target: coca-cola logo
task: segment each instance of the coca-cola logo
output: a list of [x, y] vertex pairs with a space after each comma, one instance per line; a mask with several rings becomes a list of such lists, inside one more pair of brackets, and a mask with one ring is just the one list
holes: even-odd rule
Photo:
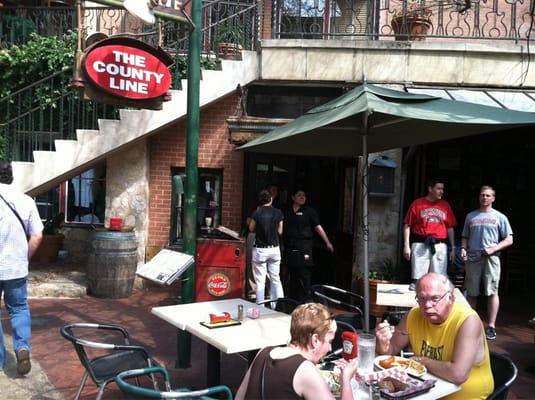
[[207, 281], [207, 289], [210, 294], [216, 297], [220, 297], [225, 295], [229, 293], [231, 288], [230, 279], [225, 274], [221, 273], [217, 273], [210, 275]]

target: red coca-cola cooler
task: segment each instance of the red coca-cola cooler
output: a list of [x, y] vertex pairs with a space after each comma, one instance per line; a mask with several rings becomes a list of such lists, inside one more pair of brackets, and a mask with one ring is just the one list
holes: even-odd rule
[[197, 247], [195, 273], [196, 301], [206, 301], [219, 300], [229, 298], [243, 298], [245, 294], [244, 292], [245, 282], [245, 241], [241, 239], [203, 238], [199, 238], [197, 242]]

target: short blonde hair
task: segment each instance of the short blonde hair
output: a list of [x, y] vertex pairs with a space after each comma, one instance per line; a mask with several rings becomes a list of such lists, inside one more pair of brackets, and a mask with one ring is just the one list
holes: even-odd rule
[[491, 191], [493, 196], [495, 196], [495, 191], [492, 186], [487, 185], [483, 185], [483, 187], [482, 185], [479, 192], [480, 194], [485, 190], [489, 190]]
[[291, 314], [291, 328], [290, 326], [291, 339], [290, 343], [306, 349], [310, 337], [315, 334], [319, 334], [319, 338], [323, 340], [330, 328], [333, 318], [327, 308], [321, 304], [317, 303], [306, 303], [298, 306]]

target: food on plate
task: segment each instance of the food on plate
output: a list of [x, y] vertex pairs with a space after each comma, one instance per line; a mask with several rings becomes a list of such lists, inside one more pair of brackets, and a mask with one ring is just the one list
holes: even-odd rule
[[210, 323], [213, 324], [228, 322], [231, 320], [231, 316], [230, 313], [226, 312], [224, 312], [220, 315], [214, 314], [209, 314], [210, 319]]
[[379, 361], [379, 364], [382, 368], [387, 369], [391, 368], [395, 365], [391, 365], [395, 362], [396, 358], [395, 356], [389, 356], [389, 357]]
[[378, 382], [380, 388], [390, 393], [393, 393], [405, 390], [408, 386], [407, 384], [399, 380], [392, 377], [387, 377]]
[[408, 359], [400, 357], [392, 356], [388, 357], [378, 361], [379, 366], [385, 369], [396, 367], [400, 367], [415, 375], [420, 376], [426, 373], [426, 369], [424, 365], [412, 359]]
[[326, 380], [330, 390], [335, 397], [341, 396], [341, 373], [340, 369], [336, 367], [333, 371], [325, 370], [320, 370], [320, 371], [324, 378]]

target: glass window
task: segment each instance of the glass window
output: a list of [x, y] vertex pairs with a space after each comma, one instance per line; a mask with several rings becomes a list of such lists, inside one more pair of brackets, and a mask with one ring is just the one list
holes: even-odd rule
[[[221, 207], [222, 185], [222, 170], [210, 169], [199, 169], [198, 190], [197, 227], [200, 230], [215, 227], [221, 225]], [[183, 238], [184, 208], [184, 190], [186, 183], [186, 176], [183, 169], [178, 169], [173, 171], [172, 178], [172, 199], [171, 228], [170, 243], [176, 243]]]
[[105, 204], [106, 170], [105, 165], [100, 166], [87, 170], [67, 181], [67, 191], [66, 202], [67, 206], [66, 221], [68, 222], [84, 224], [104, 224]]

